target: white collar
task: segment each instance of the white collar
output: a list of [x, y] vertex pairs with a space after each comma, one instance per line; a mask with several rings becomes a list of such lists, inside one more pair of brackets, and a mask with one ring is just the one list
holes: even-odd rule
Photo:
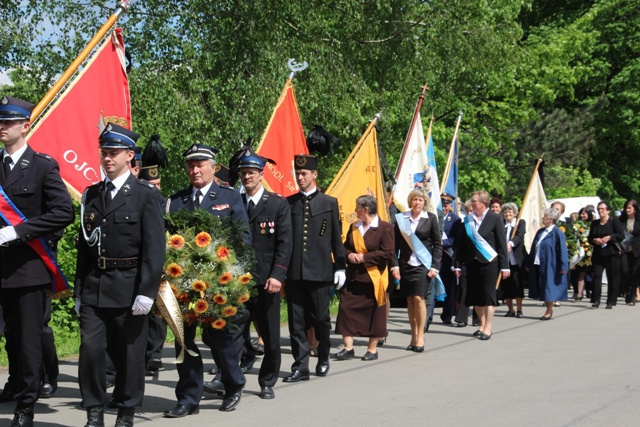
[[129, 170], [126, 170], [123, 174], [119, 176], [112, 180], [108, 177], [105, 178], [105, 186], [108, 182], [112, 182], [117, 192], [118, 191], [119, 191], [131, 174]]
[[209, 190], [213, 183], [213, 181], [210, 182], [210, 183], [201, 188], [197, 188], [193, 186], [192, 187], [192, 199], [194, 199], [197, 192], [198, 191], [200, 191], [203, 196], [207, 194], [209, 191]]
[[26, 143], [23, 146], [11, 155], [7, 153], [6, 149], [3, 149], [3, 163], [5, 157], [11, 157], [14, 168], [18, 163], [18, 162], [26, 150], [28, 146]]
[[313, 194], [317, 191], [317, 187], [314, 187], [313, 189], [308, 192], [305, 192], [301, 190], [300, 193], [307, 197]]
[[247, 194], [246, 193], [247, 199], [247, 203], [248, 205], [250, 199], [251, 200], [254, 202], [254, 205], [257, 205], [265, 191], [264, 187], [262, 187], [253, 195], [255, 196], [250, 196]]

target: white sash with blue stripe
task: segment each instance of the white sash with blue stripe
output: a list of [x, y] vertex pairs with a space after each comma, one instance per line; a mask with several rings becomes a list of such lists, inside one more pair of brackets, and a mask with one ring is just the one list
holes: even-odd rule
[[[431, 269], [432, 261], [432, 255], [416, 235], [416, 234], [411, 231], [411, 227], [409, 219], [404, 213], [395, 214], [397, 223], [402, 235], [407, 243], [416, 255], [419, 260], [428, 270]], [[439, 301], [444, 301], [446, 294], [443, 283], [439, 275], [439, 273], [435, 278], [436, 292], [435, 298]]]
[[497, 255], [495, 251], [478, 232], [473, 224], [471, 223], [473, 220], [469, 214], [465, 218], [465, 228], [467, 235], [474, 245], [478, 251], [486, 260], [490, 262], [494, 260]]

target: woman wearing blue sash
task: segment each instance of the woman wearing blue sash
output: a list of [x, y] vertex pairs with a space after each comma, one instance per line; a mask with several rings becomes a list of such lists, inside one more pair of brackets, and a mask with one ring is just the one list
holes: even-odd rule
[[424, 330], [427, 314], [425, 301], [430, 289], [432, 296], [435, 292], [435, 280], [438, 274], [442, 255], [442, 241], [437, 216], [427, 211], [429, 207], [429, 197], [422, 189], [417, 189], [410, 192], [407, 199], [410, 211], [396, 215], [395, 237], [396, 253], [399, 253], [399, 260], [393, 259], [392, 275], [395, 279], [399, 279], [401, 292], [407, 299], [408, 316], [411, 329], [411, 341], [406, 350], [417, 352], [424, 352]]
[[471, 197], [472, 212], [465, 217], [464, 226], [458, 234], [455, 265], [455, 274], [460, 278], [462, 264], [466, 265], [467, 281], [467, 292], [465, 302], [466, 306], [473, 306], [480, 320], [479, 328], [473, 335], [481, 340], [489, 340], [492, 335], [492, 323], [497, 302], [496, 289], [498, 277], [501, 273], [503, 279], [510, 277], [509, 259], [503, 220], [501, 216], [489, 211], [489, 194], [485, 191], [475, 191]]

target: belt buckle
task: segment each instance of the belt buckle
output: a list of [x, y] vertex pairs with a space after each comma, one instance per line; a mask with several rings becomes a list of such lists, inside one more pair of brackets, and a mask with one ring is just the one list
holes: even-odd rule
[[104, 257], [99, 257], [98, 260], [98, 268], [103, 270], [106, 269], [106, 258]]

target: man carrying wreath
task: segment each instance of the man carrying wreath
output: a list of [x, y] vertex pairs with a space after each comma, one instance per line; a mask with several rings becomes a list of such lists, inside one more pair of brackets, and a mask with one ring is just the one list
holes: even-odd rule
[[[181, 209], [192, 211], [200, 209], [220, 218], [230, 218], [248, 225], [248, 218], [239, 192], [227, 186], [217, 184], [214, 180], [216, 162], [215, 157], [217, 149], [201, 144], [194, 144], [183, 153], [191, 186], [170, 196], [167, 206], [168, 212], [175, 212]], [[225, 391], [225, 396], [219, 411], [233, 411], [240, 401], [245, 379], [240, 367], [238, 351], [228, 328], [215, 329], [210, 325], [203, 325], [202, 339], [211, 349], [214, 360], [220, 372]], [[203, 391], [203, 363], [197, 346], [194, 341], [197, 327], [197, 322], [184, 326], [184, 342], [186, 349], [196, 352], [197, 357], [185, 352], [184, 362], [177, 365], [179, 377], [175, 392], [178, 401], [175, 407], [164, 412], [164, 417], [177, 418], [199, 413], [199, 404]], [[176, 343], [176, 354], [180, 353], [181, 347]], [[245, 240], [249, 241], [248, 226]]]

